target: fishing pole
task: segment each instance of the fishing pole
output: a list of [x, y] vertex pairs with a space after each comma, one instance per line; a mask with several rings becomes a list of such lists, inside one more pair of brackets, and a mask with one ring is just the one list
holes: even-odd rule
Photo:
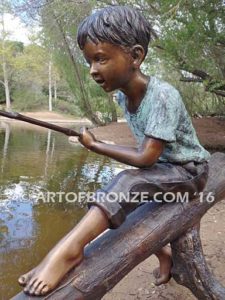
[[80, 137], [81, 134], [76, 131], [75, 130], [63, 127], [53, 124], [33, 118], [29, 117], [26, 116], [16, 112], [7, 112], [0, 110], [0, 115], [5, 117], [22, 121], [29, 123], [46, 128], [59, 132], [63, 133], [68, 136], [76, 136]]

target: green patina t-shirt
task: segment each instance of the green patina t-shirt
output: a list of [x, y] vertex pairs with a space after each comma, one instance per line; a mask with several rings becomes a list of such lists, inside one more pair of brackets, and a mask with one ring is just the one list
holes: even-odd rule
[[131, 113], [127, 110], [126, 101], [126, 96], [120, 90], [118, 93], [117, 99], [124, 112], [125, 117], [132, 131], [136, 138], [139, 145], [141, 145], [145, 137], [145, 136], [160, 139], [166, 141], [165, 149], [159, 159], [160, 162], [183, 163], [191, 161], [199, 162], [208, 161], [210, 157], [210, 155], [200, 144], [192, 124], [191, 119], [186, 109], [179, 92], [172, 86], [170, 84], [155, 77], [151, 77], [149, 81], [146, 93], [140, 105], [135, 113]]

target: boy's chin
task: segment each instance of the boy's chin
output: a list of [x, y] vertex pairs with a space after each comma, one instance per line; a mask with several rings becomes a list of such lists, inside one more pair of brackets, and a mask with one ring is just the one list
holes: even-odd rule
[[113, 87], [105, 86], [101, 86], [102, 89], [107, 93], [113, 92], [115, 89], [111, 88]]

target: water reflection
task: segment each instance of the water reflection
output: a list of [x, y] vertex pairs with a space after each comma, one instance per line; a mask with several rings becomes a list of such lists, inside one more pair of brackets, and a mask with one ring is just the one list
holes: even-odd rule
[[1, 170], [2, 175], [4, 171], [4, 167], [7, 153], [9, 140], [10, 134], [10, 125], [6, 122], [2, 122], [2, 128], [6, 129], [5, 130], [5, 136], [4, 140], [3, 153], [2, 159]]
[[7, 251], [7, 252], [11, 249], [19, 249], [24, 248], [31, 245], [33, 238], [35, 235], [35, 223], [31, 221], [33, 217], [32, 203], [27, 203], [19, 202], [21, 203], [13, 202], [8, 202], [6, 207], [7, 209], [2, 210], [1, 213], [0, 227], [1, 231], [0, 240], [1, 244], [0, 251], [1, 254]]
[[[79, 145], [71, 145], [68, 141], [67, 137], [49, 130], [42, 129], [32, 126], [21, 127], [5, 122], [0, 124], [0, 251], [0, 299], [8, 299], [20, 290], [17, 284], [17, 277], [36, 265], [57, 241], [77, 223], [85, 213], [86, 208], [82, 203], [66, 201], [66, 193], [72, 192], [77, 193], [87, 191], [92, 192], [109, 181], [123, 166], [104, 157], [95, 154], [86, 150]], [[47, 192], [55, 193], [61, 193], [62, 197], [56, 197], [46, 203]], [[40, 195], [46, 195], [41, 200]]]

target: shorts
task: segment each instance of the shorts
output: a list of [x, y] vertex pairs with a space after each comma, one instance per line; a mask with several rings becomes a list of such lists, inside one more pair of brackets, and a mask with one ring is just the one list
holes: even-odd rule
[[182, 194], [187, 196], [186, 200], [190, 200], [196, 197], [204, 188], [206, 184], [208, 176], [208, 163], [206, 162], [201, 163], [191, 162], [182, 165], [169, 163], [158, 162], [149, 168], [132, 169], [128, 169], [121, 172], [105, 187], [96, 191], [95, 195], [88, 204], [89, 209], [93, 205], [102, 209], [108, 218], [109, 222], [109, 227], [113, 229], [119, 227], [125, 220], [127, 215], [146, 201], [152, 201], [152, 209], [167, 202], [174, 202], [177, 200], [183, 199]]

